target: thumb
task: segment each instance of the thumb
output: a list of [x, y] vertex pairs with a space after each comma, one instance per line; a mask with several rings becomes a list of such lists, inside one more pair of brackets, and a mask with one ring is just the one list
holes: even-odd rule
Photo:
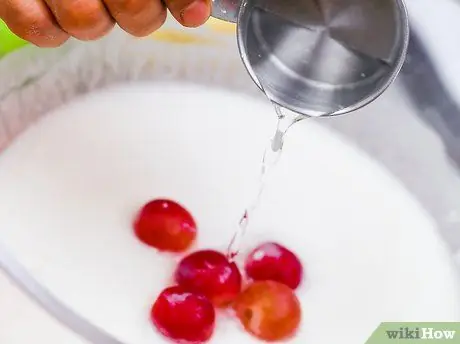
[[171, 13], [178, 22], [184, 26], [189, 27], [197, 27], [205, 23], [209, 17], [211, 12], [211, 0], [164, 0], [166, 5]]

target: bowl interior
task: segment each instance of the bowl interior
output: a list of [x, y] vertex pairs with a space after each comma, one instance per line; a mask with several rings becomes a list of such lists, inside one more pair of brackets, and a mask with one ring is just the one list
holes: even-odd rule
[[[126, 85], [90, 94], [54, 111], [18, 138], [0, 158], [0, 237], [7, 248], [43, 286], [70, 308], [124, 343], [142, 344], [163, 342], [163, 338], [154, 331], [149, 321], [149, 310], [158, 293], [171, 283], [175, 264], [180, 257], [160, 253], [139, 243], [132, 232], [132, 221], [138, 209], [149, 199], [164, 197], [176, 199], [191, 211], [200, 226], [196, 248], [226, 249], [244, 207], [252, 200], [258, 184], [262, 154], [276, 126], [274, 111], [268, 103], [235, 92], [178, 82], [162, 83], [158, 82]], [[294, 126], [287, 136], [282, 157], [268, 182], [259, 207], [251, 221], [240, 258], [257, 243], [267, 240], [279, 241], [297, 253], [307, 268], [307, 279], [298, 292], [304, 311], [302, 327], [294, 341], [323, 344], [364, 342], [381, 321], [405, 321], [460, 320], [460, 301], [458, 280], [446, 249], [438, 236], [434, 223], [397, 181], [368, 157], [341, 138], [319, 126], [311, 119]], [[257, 343], [223, 313], [212, 343], [218, 343], [230, 340]], [[325, 326], [336, 330], [324, 331]]]

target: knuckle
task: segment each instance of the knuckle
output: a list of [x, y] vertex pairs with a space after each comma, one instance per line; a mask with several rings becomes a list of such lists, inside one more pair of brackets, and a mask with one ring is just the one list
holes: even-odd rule
[[102, 3], [98, 0], [55, 0], [56, 4], [53, 7], [56, 18], [62, 27], [69, 33], [77, 38], [85, 40], [96, 39], [107, 33], [113, 24]]
[[168, 3], [168, 8], [173, 12], [179, 12], [183, 10], [189, 5], [191, 4], [193, 0], [170, 0]]
[[6, 12], [6, 17], [16, 24], [25, 28], [29, 28], [46, 27], [52, 24], [51, 19], [48, 13], [41, 8], [36, 6], [29, 2], [24, 2], [22, 5], [18, 2], [12, 2], [10, 6]]
[[63, 43], [67, 38], [64, 32], [61, 31], [59, 27], [57, 27], [51, 15], [46, 8], [34, 5], [33, 3], [25, 1], [21, 4], [12, 4], [5, 13], [5, 20], [12, 30], [20, 37], [36, 45], [46, 47], [53, 47]]
[[107, 5], [112, 15], [118, 23], [120, 27], [133, 36], [142, 37], [150, 34], [157, 29], [162, 26], [166, 19], [167, 13], [166, 8], [160, 0], [107, 0]]
[[160, 0], [108, 0], [107, 5], [112, 13], [112, 15], [118, 20], [133, 21], [147, 21], [151, 20], [157, 16], [163, 11], [164, 7]]
[[148, 6], [148, 2], [144, 0], [113, 0], [108, 2], [108, 6], [113, 9], [113, 14], [118, 16], [119, 15], [126, 15], [134, 16], [138, 15]]
[[50, 17], [44, 13], [42, 12], [32, 12], [25, 16], [25, 21], [32, 27], [38, 28], [42, 30], [46, 31], [53, 28], [54, 26]]
[[151, 34], [162, 26], [166, 20], [167, 14], [166, 10], [164, 11], [163, 11], [157, 16], [156, 20], [152, 21], [147, 25], [139, 26], [136, 27], [132, 30], [130, 32], [133, 36], [140, 37], [145, 37]]
[[88, 23], [93, 24], [97, 19], [98, 15], [99, 7], [96, 1], [69, 0], [63, 0], [65, 1], [60, 1], [60, 5], [53, 6], [56, 10], [58, 16], [67, 21], [73, 23], [84, 24]]

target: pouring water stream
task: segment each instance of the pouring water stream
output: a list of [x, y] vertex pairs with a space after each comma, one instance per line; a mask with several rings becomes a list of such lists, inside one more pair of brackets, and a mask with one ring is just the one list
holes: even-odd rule
[[255, 196], [253, 199], [245, 209], [238, 223], [238, 227], [233, 236], [227, 250], [227, 256], [231, 261], [239, 254], [245, 234], [249, 225], [249, 222], [252, 216], [258, 207], [264, 190], [266, 185], [267, 179], [271, 172], [278, 162], [281, 156], [283, 148], [284, 138], [289, 128], [294, 124], [308, 117], [296, 114], [289, 111], [283, 111], [283, 108], [272, 101], [272, 104], [278, 117], [277, 128], [267, 148], [265, 149], [261, 165], [261, 171], [258, 188]]

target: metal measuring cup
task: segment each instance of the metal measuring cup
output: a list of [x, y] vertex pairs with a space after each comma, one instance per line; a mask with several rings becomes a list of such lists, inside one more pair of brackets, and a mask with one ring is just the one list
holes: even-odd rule
[[237, 23], [237, 39], [241, 57], [246, 69], [255, 83], [274, 102], [281, 106], [306, 116], [331, 115], [345, 114], [368, 104], [380, 96], [395, 79], [401, 69], [405, 59], [409, 38], [409, 27], [407, 11], [403, 0], [240, 0], [213, 0], [213, 16], [220, 19]]

